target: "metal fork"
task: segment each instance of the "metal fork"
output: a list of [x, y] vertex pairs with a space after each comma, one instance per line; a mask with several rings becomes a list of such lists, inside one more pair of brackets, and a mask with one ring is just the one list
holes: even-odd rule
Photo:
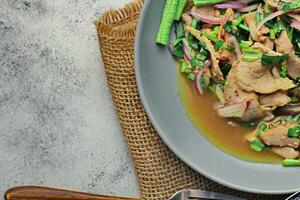
[[246, 200], [246, 199], [230, 195], [213, 192], [211, 192], [203, 190], [193, 190], [189, 189], [187, 190], [182, 190], [174, 194], [169, 200], [188, 200], [192, 198], [198, 198], [218, 200]]

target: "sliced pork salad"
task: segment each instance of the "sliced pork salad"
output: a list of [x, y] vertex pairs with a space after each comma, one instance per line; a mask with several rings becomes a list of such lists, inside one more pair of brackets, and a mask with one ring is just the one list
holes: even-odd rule
[[[180, 62], [180, 73], [193, 83], [197, 92], [201, 95], [211, 94], [217, 98], [218, 102], [215, 106], [215, 111], [220, 117], [233, 119], [240, 124], [251, 123], [257, 125], [256, 131], [245, 136], [253, 150], [258, 152], [265, 151], [271, 151], [284, 158], [283, 166], [299, 166], [300, 122], [300, 10], [300, 1], [282, 0], [243, 0], [235, 1], [209, 0], [166, 0], [161, 22], [156, 38], [156, 44], [168, 46], [170, 53]], [[175, 25], [175, 38], [173, 42], [169, 39], [172, 25]]]

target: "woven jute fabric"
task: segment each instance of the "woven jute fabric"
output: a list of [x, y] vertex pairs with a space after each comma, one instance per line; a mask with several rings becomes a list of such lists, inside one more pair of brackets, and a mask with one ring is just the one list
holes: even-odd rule
[[245, 193], [233, 190], [216, 183], [206, 178], [194, 171], [174, 155], [166, 146], [155, 131], [144, 110], [138, 93], [135, 76], [134, 65], [134, 43], [136, 26], [137, 22], [143, 2], [140, 0], [133, 2], [121, 9], [115, 10], [111, 10], [104, 14], [96, 23], [101, 52], [108, 81], [109, 87], [111, 91], [124, 136], [128, 144], [132, 157], [140, 186], [141, 196], [142, 199], [167, 199], [175, 192], [182, 189], [201, 189], [236, 195], [255, 200], [264, 199], [283, 199], [283, 196], [270, 196]]

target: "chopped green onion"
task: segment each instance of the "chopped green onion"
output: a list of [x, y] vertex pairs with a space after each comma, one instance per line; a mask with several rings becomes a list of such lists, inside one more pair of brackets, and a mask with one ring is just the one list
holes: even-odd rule
[[248, 32], [250, 32], [250, 31], [249, 27], [244, 24], [239, 24], [238, 27]]
[[199, 40], [199, 44], [202, 48], [203, 49], [205, 50], [206, 48], [206, 46], [204, 42], [200, 41]]
[[191, 60], [191, 66], [194, 67], [200, 67], [204, 66], [204, 62], [195, 58]]
[[177, 38], [173, 43], [173, 47], [175, 47], [179, 45], [182, 41], [182, 38]]
[[[197, 51], [198, 51], [199, 47], [198, 39], [197, 41], [196, 39], [190, 32], [188, 35], [188, 41], [191, 47]], [[195, 18], [193, 18], [191, 26], [192, 28], [197, 29], [199, 24], [199, 20]]]
[[261, 23], [264, 19], [265, 18], [263, 14], [259, 12], [257, 12], [256, 16], [256, 20], [257, 24]]
[[283, 29], [284, 28], [281, 21], [277, 21], [274, 25], [273, 30], [274, 28], [275, 36], [276, 36], [280, 35], [279, 34]]
[[253, 151], [261, 152], [265, 146], [261, 141], [255, 140], [251, 142], [250, 145], [251, 149], [255, 150]]
[[255, 49], [248, 48], [244, 48], [243, 47], [242, 52], [252, 54], [260, 54], [260, 51], [259, 51]]
[[215, 93], [216, 84], [210, 83], [208, 86], [208, 90], [212, 93]]
[[268, 125], [264, 123], [261, 123], [258, 128], [257, 133], [256, 131], [256, 136], [260, 136], [261, 132], [263, 132], [269, 129]]
[[204, 89], [208, 86], [206, 84], [206, 80], [202, 75], [199, 81], [200, 81], [201, 88], [202, 87]]
[[187, 3], [187, 0], [179, 0], [179, 1], [176, 12], [175, 19], [176, 20], [180, 20], [182, 13]]
[[262, 55], [263, 54], [245, 54], [242, 58], [242, 60], [250, 62], [253, 61], [260, 59], [261, 59]]
[[234, 31], [233, 26], [233, 25], [232, 21], [228, 21], [225, 25], [224, 28], [226, 32], [233, 32]]
[[191, 71], [191, 66], [189, 62], [185, 61], [184, 60], [181, 64], [180, 68], [180, 72], [183, 73], [190, 73]]
[[242, 20], [243, 22], [244, 16], [240, 16], [235, 20], [233, 22], [235, 26], [236, 24], [236, 26], [240, 24], [241, 24]]
[[218, 34], [220, 30], [220, 26], [215, 26], [213, 29], [213, 33], [216, 35], [218, 35]]
[[207, 57], [206, 55], [200, 53], [199, 52], [196, 56], [197, 59], [201, 61], [205, 61]]
[[188, 75], [188, 79], [192, 81], [194, 81], [196, 76], [195, 73], [191, 72], [193, 73], [189, 73]]
[[291, 98], [291, 102], [294, 103], [299, 101], [299, 98], [295, 96], [292, 96]]
[[270, 7], [266, 4], [264, 4], [263, 7], [264, 12], [267, 16], [268, 15], [272, 12], [273, 12], [272, 8]]
[[282, 165], [285, 167], [291, 167], [300, 166], [300, 160], [298, 159], [285, 159], [282, 161]]
[[300, 123], [300, 113], [299, 115], [293, 116], [286, 118], [285, 119], [286, 122], [291, 123], [297, 122]]
[[250, 48], [253, 43], [254, 42], [248, 41], [241, 40], [240, 44], [239, 42], [240, 48], [246, 48], [244, 49], [249, 48]]
[[288, 59], [288, 55], [276, 56], [271, 56], [264, 54], [262, 54], [261, 61], [263, 65], [271, 66], [275, 65], [279, 65], [286, 61]]
[[193, 0], [194, 5], [197, 6], [201, 6], [205, 5], [216, 4], [224, 1], [226, 0]]
[[271, 124], [274, 126], [277, 126], [281, 124], [282, 122], [282, 120], [280, 119], [275, 121], [274, 120]]
[[231, 52], [232, 50], [233, 52], [234, 48], [232, 45], [228, 44], [225, 46], [225, 48], [226, 50]]
[[214, 42], [216, 42], [218, 40], [217, 35], [212, 32], [211, 33], [207, 31], [204, 32], [205, 37], [206, 37], [210, 40]]
[[166, 45], [169, 43], [170, 30], [175, 17], [179, 0], [166, 0], [161, 22], [156, 38], [156, 42], [157, 44]]
[[296, 126], [296, 127], [289, 128], [288, 132], [288, 136], [291, 137], [299, 137], [300, 135], [300, 126]]
[[224, 43], [224, 40], [218, 40], [215, 45], [215, 50], [218, 51], [221, 49]]
[[286, 65], [281, 65], [279, 72], [280, 76], [280, 77], [285, 78], [287, 77], [287, 71], [288, 73]]
[[276, 38], [276, 36], [275, 31], [272, 27], [270, 30], [269, 36], [271, 40], [277, 39]]
[[182, 49], [181, 45], [177, 45], [176, 47], [175, 45], [173, 52], [173, 56], [177, 57], [178, 58], [183, 58], [184, 57], [184, 53]]
[[184, 26], [183, 23], [179, 22], [181, 23], [177, 23], [176, 25], [175, 34], [176, 32], [176, 37], [179, 38], [184, 38], [185, 36]]

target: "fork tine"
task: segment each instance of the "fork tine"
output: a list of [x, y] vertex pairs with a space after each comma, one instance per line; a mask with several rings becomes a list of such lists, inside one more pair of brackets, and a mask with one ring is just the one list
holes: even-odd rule
[[211, 192], [203, 190], [182, 190], [180, 191], [175, 193], [169, 200], [187, 200], [191, 198], [201, 198], [205, 199], [222, 200], [247, 200], [242, 198], [230, 195], [213, 192]]
[[244, 200], [246, 199], [242, 198], [230, 195], [219, 193], [206, 191], [204, 190], [187, 190], [188, 198], [202, 198], [218, 200]]
[[173, 196], [168, 199], [170, 200], [188, 200], [189, 197], [187, 193], [188, 190], [182, 190], [177, 192], [173, 195]]

